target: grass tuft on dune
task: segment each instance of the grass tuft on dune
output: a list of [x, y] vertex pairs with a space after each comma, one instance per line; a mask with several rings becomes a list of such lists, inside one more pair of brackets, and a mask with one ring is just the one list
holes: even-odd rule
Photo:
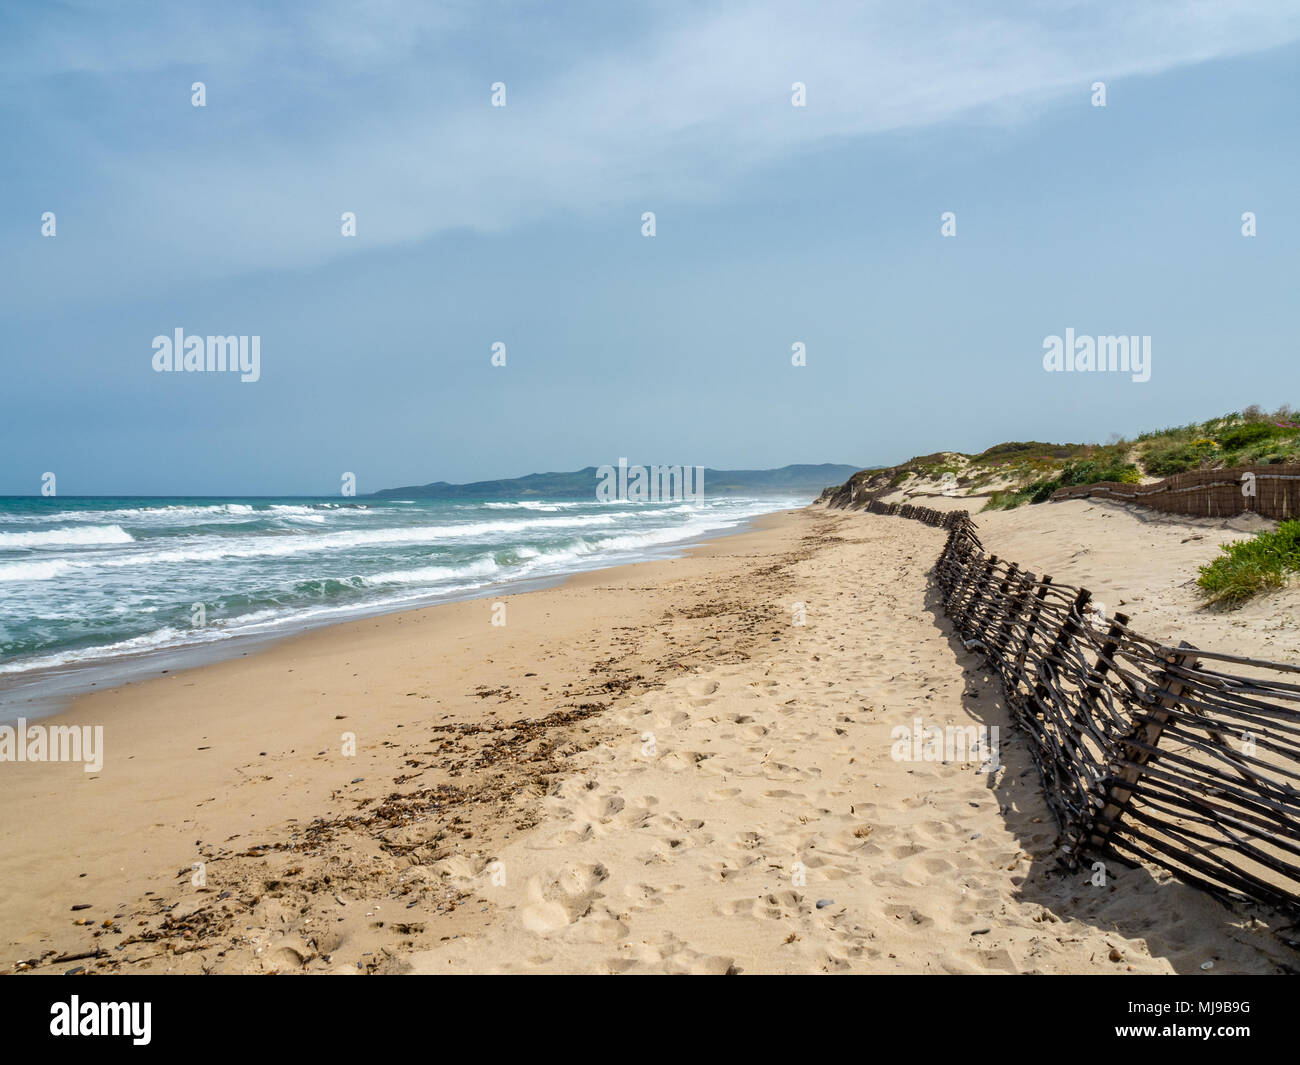
[[1300, 570], [1300, 519], [1281, 523], [1276, 531], [1260, 533], [1251, 539], [1231, 542], [1222, 546], [1223, 556], [1200, 568], [1200, 575], [1197, 582], [1207, 603], [1219, 603], [1229, 607], [1239, 606], [1260, 593], [1285, 586], [1290, 574]]

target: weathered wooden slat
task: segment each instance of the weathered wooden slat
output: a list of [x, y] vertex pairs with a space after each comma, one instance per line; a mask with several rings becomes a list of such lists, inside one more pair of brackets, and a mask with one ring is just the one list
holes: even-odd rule
[[[1062, 828], [1062, 855], [1075, 863], [1086, 850], [1124, 861], [1133, 854], [1225, 899], [1248, 899], [1300, 915], [1300, 864], [1295, 861], [1300, 833], [1300, 685], [1282, 679], [1300, 671], [1300, 666], [1193, 648], [1170, 648], [1131, 629], [1127, 615], [1116, 614], [1104, 637], [1084, 621], [1091, 593], [1032, 575], [985, 553], [968, 513], [872, 501], [864, 508], [874, 514], [899, 516], [947, 530], [947, 540], [932, 572], [946, 613], [966, 646], [979, 648], [1002, 683], [1010, 713], [1023, 729], [1050, 808]], [[1201, 498], [1191, 489], [1214, 488], [1210, 476], [1174, 484], [1179, 500]], [[1283, 491], [1300, 491], [1300, 471]], [[1233, 674], [1213, 668], [1219, 662], [1234, 668]], [[1300, 513], [1299, 499], [1285, 504]]]

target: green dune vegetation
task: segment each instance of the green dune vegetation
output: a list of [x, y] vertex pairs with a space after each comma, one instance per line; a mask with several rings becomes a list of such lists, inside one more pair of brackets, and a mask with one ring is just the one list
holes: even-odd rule
[[1300, 420], [1287, 404], [1270, 414], [1255, 406], [1210, 420], [1143, 433], [1133, 441], [1121, 440], [1104, 445], [1083, 445], [1058, 467], [1013, 469], [1017, 484], [993, 493], [984, 509], [1006, 509], [1026, 503], [1043, 503], [1060, 487], [1101, 482], [1140, 483], [1194, 470], [1300, 462]]
[[1207, 603], [1216, 603], [1235, 608], [1259, 593], [1283, 587], [1292, 573], [1300, 572], [1300, 520], [1282, 521], [1276, 531], [1259, 533], [1253, 538], [1221, 545], [1223, 556], [1200, 568], [1198, 585]]
[[861, 506], [874, 493], [895, 489], [918, 494], [949, 494], [983, 500], [983, 509], [996, 510], [1046, 502], [1061, 487], [1102, 482], [1144, 483], [1192, 470], [1300, 462], [1300, 416], [1285, 404], [1269, 414], [1257, 405], [1205, 421], [1143, 433], [1132, 440], [1116, 438], [1105, 444], [1055, 444], [1036, 441], [1003, 442], [977, 454], [942, 452], [916, 457], [896, 466], [861, 470], [840, 487], [826, 490], [821, 500], [840, 506]]

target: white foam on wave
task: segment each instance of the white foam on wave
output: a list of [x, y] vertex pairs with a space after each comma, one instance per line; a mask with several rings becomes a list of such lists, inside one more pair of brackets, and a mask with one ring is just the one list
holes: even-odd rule
[[314, 515], [319, 516], [318, 511], [335, 511], [341, 509], [353, 510], [368, 514], [373, 513], [370, 508], [362, 504], [351, 505], [345, 508], [342, 504], [332, 503], [319, 503], [306, 505], [294, 504], [271, 504], [268, 509], [275, 515]]
[[289, 523], [318, 525], [325, 524], [327, 519], [324, 515], [309, 513], [303, 514], [284, 514], [276, 515], [277, 520], [281, 520]]
[[393, 527], [384, 529], [340, 531], [318, 535], [253, 535], [220, 540], [208, 546], [168, 548], [66, 561], [62, 569], [46, 571], [30, 570], [17, 566], [0, 564], [0, 581], [35, 580], [47, 579], [74, 570], [243, 559], [284, 557], [320, 551], [335, 551], [367, 546], [435, 544], [447, 541], [488, 537], [500, 533], [512, 533], [528, 529], [582, 528], [614, 525], [617, 515], [594, 515], [590, 516], [527, 519], [516, 521], [472, 522], [456, 525]]
[[202, 519], [224, 516], [246, 517], [256, 512], [254, 506], [250, 504], [227, 503], [198, 505], [188, 504], [171, 504], [151, 507], [123, 508], [94, 512], [96, 511], [68, 512], [72, 515], [94, 514], [105, 517], [114, 517], [128, 520], [146, 518], [160, 518], [170, 523], [192, 519]]
[[64, 651], [21, 661], [0, 664], [0, 674], [15, 673], [66, 666], [195, 643], [230, 638], [231, 634], [217, 629], [187, 630], [166, 627], [142, 635], [90, 648]]
[[431, 566], [402, 570], [394, 570], [365, 576], [361, 579], [366, 586], [375, 586], [391, 584], [432, 584], [442, 581], [459, 578], [490, 576], [500, 571], [501, 567], [494, 559], [489, 557], [460, 566]]
[[207, 504], [170, 504], [136, 507], [90, 508], [82, 510], [64, 510], [49, 514], [39, 513], [0, 515], [0, 524], [25, 524], [56, 521], [93, 522], [124, 521], [130, 524], [157, 525], [177, 525], [212, 522], [227, 518], [242, 520], [259, 516], [274, 517], [339, 512], [371, 516], [383, 513], [363, 504], [321, 502], [306, 504], [257, 504], [235, 503]]
[[9, 581], [40, 581], [53, 579], [67, 572], [72, 568], [72, 564], [64, 560], [53, 560], [0, 563], [0, 582]]
[[570, 501], [531, 501], [490, 502], [474, 505], [492, 509], [513, 510], [518, 509], [548, 512], [557, 512], [578, 507], [599, 506], [600, 502], [594, 498], [590, 500]]
[[134, 538], [118, 525], [98, 525], [94, 526], [68, 527], [34, 532], [0, 532], [0, 549], [57, 547], [62, 546], [83, 546], [107, 544], [122, 544], [134, 542]]
[[[340, 619], [366, 612], [380, 612], [430, 599], [428, 591], [417, 591], [392, 595], [376, 601], [304, 608], [264, 609], [212, 624], [202, 629], [180, 629], [169, 626], [135, 637], [89, 648], [63, 651], [43, 656], [0, 664], [0, 674], [85, 665], [130, 655], [175, 650], [246, 636], [263, 635], [281, 629], [334, 618]], [[447, 586], [438, 590], [438, 595], [449, 596], [477, 589], [477, 584]]]

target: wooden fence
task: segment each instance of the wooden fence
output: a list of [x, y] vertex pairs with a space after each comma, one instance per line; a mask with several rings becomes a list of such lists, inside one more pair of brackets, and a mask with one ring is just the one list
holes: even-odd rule
[[1224, 899], [1259, 901], [1300, 917], [1300, 667], [1153, 641], [1130, 628], [1125, 614], [1103, 619], [1092, 607], [1088, 590], [1061, 585], [984, 552], [969, 513], [871, 501], [868, 512], [906, 517], [948, 529], [948, 539], [934, 569], [945, 611], [967, 648], [979, 650], [1002, 680], [1012, 716], [1025, 733], [1050, 806], [1062, 830], [1064, 860], [1074, 868], [1086, 853], [1154, 863]]
[[1217, 470], [1198, 470], [1172, 476], [1161, 481], [1140, 485], [1105, 482], [1061, 488], [1052, 495], [1052, 501], [1093, 497], [1138, 504], [1167, 512], [1198, 516], [1220, 517], [1252, 512], [1280, 520], [1300, 517], [1300, 465], [1266, 465]]

